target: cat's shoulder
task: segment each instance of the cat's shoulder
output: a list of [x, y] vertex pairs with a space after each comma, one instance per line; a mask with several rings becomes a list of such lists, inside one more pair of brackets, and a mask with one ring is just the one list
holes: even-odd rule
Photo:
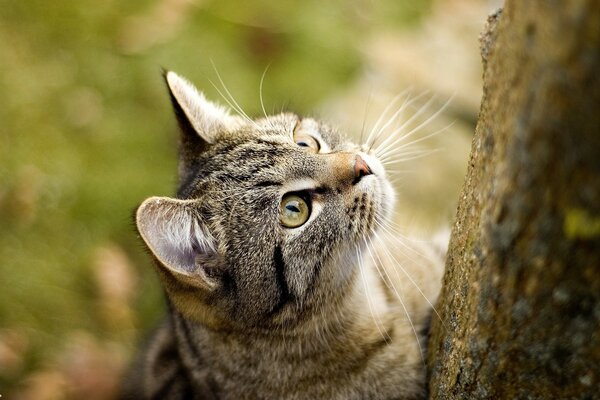
[[165, 318], [146, 340], [144, 347], [124, 381], [121, 397], [122, 400], [135, 399], [173, 399], [218, 398], [211, 393], [203, 393], [202, 397], [197, 397], [195, 388], [183, 364], [179, 351], [173, 323], [171, 318]]

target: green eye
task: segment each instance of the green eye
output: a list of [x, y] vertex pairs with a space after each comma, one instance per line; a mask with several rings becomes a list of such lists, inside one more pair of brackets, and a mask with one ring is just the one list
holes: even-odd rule
[[301, 131], [294, 134], [294, 140], [298, 146], [306, 148], [309, 152], [316, 153], [320, 152], [320, 146], [317, 140], [312, 136]]
[[282, 225], [289, 228], [295, 228], [304, 224], [308, 219], [310, 215], [310, 210], [306, 201], [302, 198], [295, 194], [288, 194], [283, 197], [280, 207], [280, 220]]

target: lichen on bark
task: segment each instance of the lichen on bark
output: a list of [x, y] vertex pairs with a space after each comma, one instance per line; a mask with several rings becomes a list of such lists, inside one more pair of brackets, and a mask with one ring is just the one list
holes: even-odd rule
[[491, 18], [481, 40], [484, 65], [484, 93], [466, 178], [464, 183], [450, 243], [443, 288], [437, 308], [442, 319], [433, 318], [429, 351], [429, 395], [434, 399], [533, 398], [597, 398], [600, 382], [600, 176], [600, 2], [584, 0], [568, 2], [507, 0], [504, 11]]

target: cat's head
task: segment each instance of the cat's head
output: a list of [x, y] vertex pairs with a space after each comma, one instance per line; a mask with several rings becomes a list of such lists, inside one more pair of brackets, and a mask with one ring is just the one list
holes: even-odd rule
[[315, 120], [287, 113], [253, 120], [238, 115], [232, 116], [227, 109], [210, 102], [187, 81], [172, 72], [167, 72], [165, 78], [181, 131], [180, 149], [179, 186], [177, 198], [153, 197], [145, 200], [136, 212], [136, 223], [141, 236], [158, 262], [160, 275], [172, 304], [187, 317], [209, 325], [237, 328], [294, 324], [327, 304], [338, 301], [356, 279], [356, 257], [360, 247], [393, 206], [393, 192], [380, 162], [362, 148], [350, 142], [335, 130]]

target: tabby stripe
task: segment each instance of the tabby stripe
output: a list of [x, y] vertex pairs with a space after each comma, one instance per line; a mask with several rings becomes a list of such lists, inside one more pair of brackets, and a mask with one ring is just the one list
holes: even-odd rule
[[280, 295], [278, 302], [269, 313], [270, 316], [277, 314], [287, 303], [293, 300], [293, 296], [290, 291], [287, 281], [285, 277], [285, 270], [286, 268], [282, 252], [281, 245], [278, 244], [275, 248], [273, 257], [273, 261], [275, 269], [275, 274], [277, 285], [279, 289]]
[[197, 363], [201, 361], [201, 358], [196, 347], [195, 346], [191, 336], [190, 328], [187, 321], [184, 316], [177, 319], [179, 323], [175, 326], [179, 326], [181, 329], [186, 342], [185, 346], [191, 351], [193, 359]]
[[173, 371], [171, 376], [167, 378], [160, 388], [151, 396], [151, 400], [160, 400], [166, 398], [170, 394], [172, 395], [177, 393], [172, 391], [173, 387], [177, 384], [183, 383], [177, 378], [181, 378], [181, 374], [183, 373], [183, 370], [179, 364], [178, 368]]
[[192, 367], [192, 372], [182, 364], [182, 369], [187, 379], [182, 381], [183, 386], [183, 390], [177, 398], [186, 399], [198, 398], [193, 396], [194, 392], [200, 394], [202, 399], [209, 400], [214, 400], [218, 399], [218, 388], [216, 383], [209, 372], [206, 374], [205, 379], [198, 380], [197, 377], [194, 377], [193, 370], [200, 369], [203, 361], [193, 340], [190, 326], [188, 321], [182, 316], [179, 313], [176, 317], [174, 314], [176, 329], [180, 330], [183, 334], [185, 343], [182, 344], [184, 353], [191, 353], [195, 367]]
[[320, 275], [320, 273], [322, 269], [322, 264], [319, 260], [313, 268], [313, 273], [310, 280], [308, 287], [311, 294], [313, 293], [316, 288], [317, 282]]
[[364, 356], [362, 358], [361, 362], [357, 363], [357, 368], [356, 366], [355, 371], [361, 371], [365, 369], [369, 365], [368, 361], [382, 352], [392, 343], [394, 335], [394, 327], [389, 328], [384, 331], [387, 332], [387, 338], [382, 337], [376, 341], [369, 343], [368, 347], [365, 350]]
[[392, 340], [394, 336], [394, 328], [393, 326], [385, 330], [388, 338], [383, 337], [374, 342], [370, 343], [367, 349], [367, 359], [369, 359], [375, 355], [379, 352], [384, 348], [391, 344]]
[[254, 185], [254, 187], [262, 187], [277, 186], [281, 186], [281, 183], [272, 181], [263, 181]]

